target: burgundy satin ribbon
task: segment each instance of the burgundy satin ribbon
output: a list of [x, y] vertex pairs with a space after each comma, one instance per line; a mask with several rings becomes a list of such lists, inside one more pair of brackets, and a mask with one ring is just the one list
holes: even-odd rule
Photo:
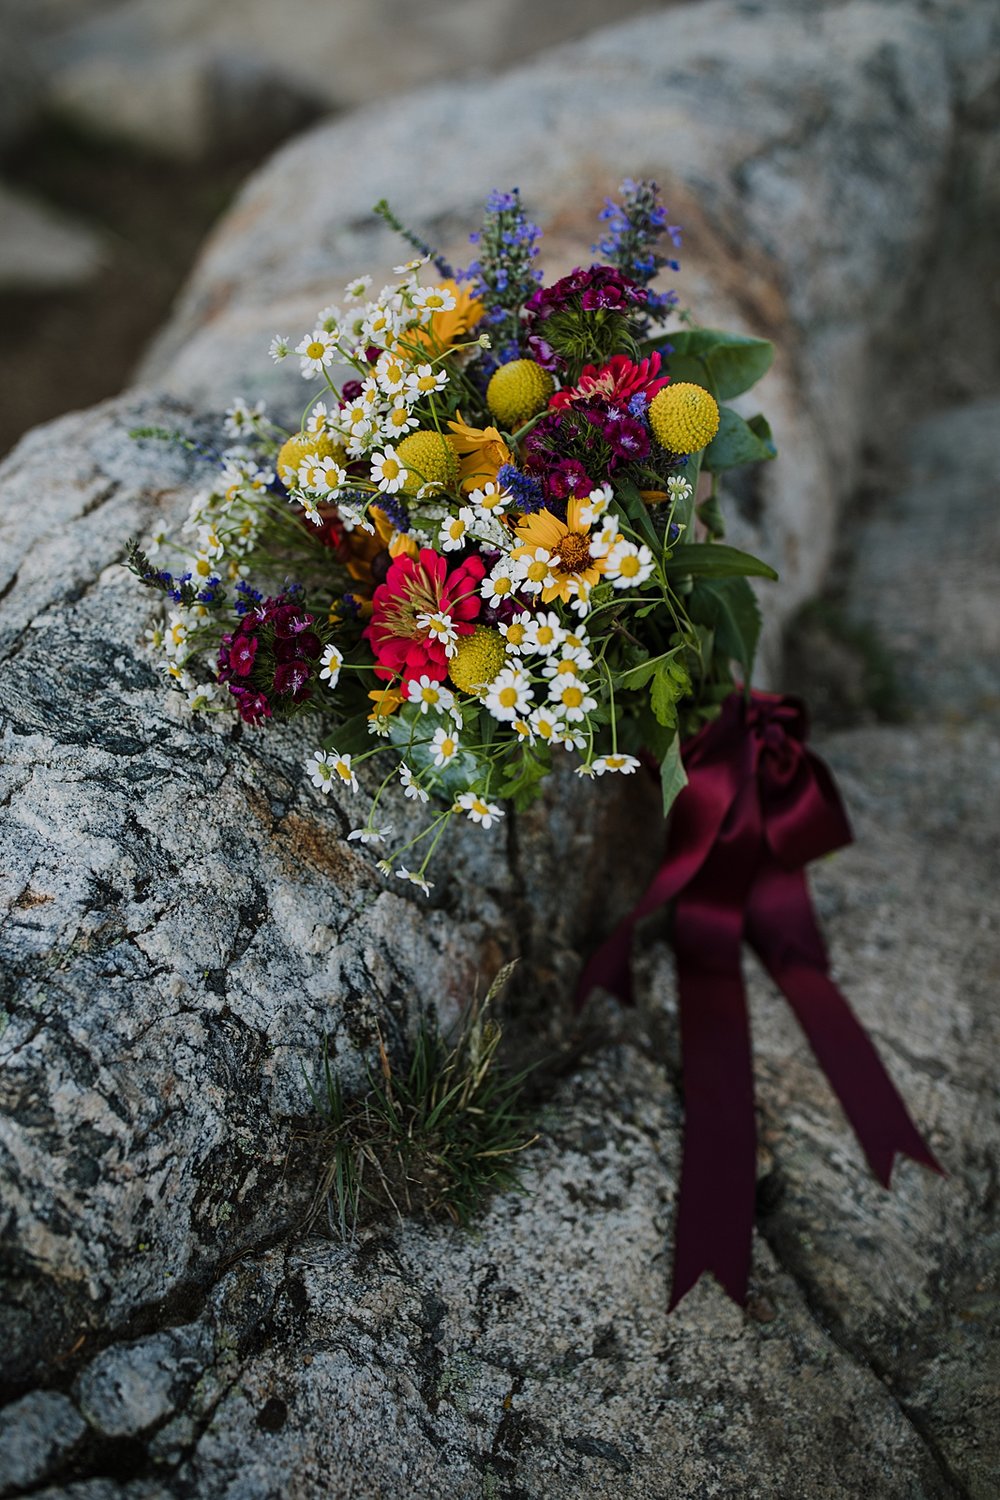
[[677, 969], [686, 1121], [676, 1229], [671, 1310], [707, 1270], [740, 1305], [746, 1301], [755, 1203], [756, 1150], [750, 1030], [739, 955], [745, 938], [788, 999], [879, 1180], [888, 1188], [895, 1154], [903, 1154], [939, 1172], [941, 1168], [921, 1138], [866, 1032], [829, 976], [828, 959], [806, 884], [804, 865], [852, 841], [846, 815], [829, 768], [806, 746], [807, 720], [798, 700], [767, 693], [737, 691], [724, 702], [720, 716], [685, 744], [683, 758], [689, 780], [670, 813], [667, 855], [644, 895], [587, 964], [577, 992], [580, 1004], [597, 985], [632, 1003], [630, 956], [634, 927], [644, 917], [675, 900], [673, 939]]

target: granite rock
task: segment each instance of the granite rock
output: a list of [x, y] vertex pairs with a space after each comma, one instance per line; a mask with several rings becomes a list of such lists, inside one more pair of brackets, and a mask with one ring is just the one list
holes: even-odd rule
[[[214, 241], [173, 326], [146, 368], [167, 394], [141, 390], [35, 431], [0, 469], [0, 1092], [3, 1407], [1, 1483], [55, 1500], [262, 1500], [271, 1496], [683, 1496], [991, 1497], [997, 1490], [995, 1100], [997, 921], [980, 894], [996, 888], [997, 699], [991, 688], [996, 401], [934, 412], [898, 372], [895, 393], [915, 423], [881, 459], [885, 499], [851, 527], [850, 606], [876, 625], [897, 665], [908, 722], [841, 730], [821, 746], [842, 782], [859, 842], [816, 870], [815, 891], [838, 973], [950, 1178], [900, 1163], [891, 1196], [876, 1187], [784, 1007], [753, 978], [760, 1123], [760, 1210], [747, 1312], [704, 1281], [669, 1319], [664, 1308], [681, 1131], [671, 962], [654, 929], [641, 947], [639, 1011], [595, 1009], [590, 1052], [547, 1096], [522, 1195], [498, 1198], [471, 1234], [407, 1221], [341, 1244], [300, 1232], [315, 1166], [289, 1148], [326, 1040], [341, 1076], [357, 1082], [381, 1035], [401, 1052], [422, 1013], [451, 1021], [476, 984], [519, 953], [524, 977], [508, 1023], [556, 1048], [573, 1039], [567, 997], [583, 950], [631, 900], [656, 862], [658, 816], [649, 789], [554, 781], [540, 806], [493, 837], [461, 831], [430, 903], [384, 883], [346, 835], [352, 811], [312, 792], [296, 734], [259, 736], [175, 714], [141, 648], [147, 601], [121, 567], [124, 539], [182, 516], [200, 479], [197, 460], [129, 438], [139, 424], [217, 431], [178, 396], [218, 409], [255, 343], [277, 324], [289, 332], [371, 256], [389, 265], [396, 254], [360, 215], [379, 189], [452, 248], [488, 177], [503, 184], [517, 163], [490, 122], [552, 121], [552, 156], [520, 149], [520, 186], [542, 204], [560, 269], [587, 233], [578, 201], [626, 171], [661, 171], [694, 235], [689, 301], [791, 347], [760, 397], [777, 416], [783, 457], [758, 490], [732, 493], [739, 533], [785, 569], [770, 612], [780, 624], [824, 576], [839, 506], [862, 467], [883, 331], [891, 335], [921, 257], [934, 251], [942, 185], [967, 111], [988, 118], [987, 7], [843, 4], [807, 27], [803, 11], [706, 2], [615, 29], [476, 89], [433, 90], [354, 118], [385, 174], [374, 194], [345, 159], [346, 123], [306, 135], [259, 175]], [[558, 129], [573, 101], [635, 81], [603, 132], [577, 109], [578, 141]], [[831, 205], [848, 189], [849, 234], [830, 246]], [[279, 369], [270, 392], [281, 409], [296, 385]], [[460, 125], [468, 159], [447, 152]], [[417, 193], [412, 142], [427, 173]]]

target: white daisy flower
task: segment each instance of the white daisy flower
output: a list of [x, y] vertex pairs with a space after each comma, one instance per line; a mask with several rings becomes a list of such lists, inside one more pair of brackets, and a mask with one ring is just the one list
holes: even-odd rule
[[592, 763], [592, 770], [598, 777], [606, 772], [623, 774], [627, 775], [632, 774], [638, 769], [641, 763], [637, 758], [626, 754], [611, 753], [597, 758]]
[[365, 845], [384, 842], [393, 834], [393, 826], [387, 825], [379, 829], [369, 827], [353, 830], [347, 835], [348, 841], [358, 841]]
[[408, 472], [402, 464], [393, 448], [387, 445], [384, 449], [374, 454], [371, 460], [371, 475], [379, 491], [392, 494], [400, 490], [408, 477]]
[[335, 304], [329, 304], [317, 314], [316, 322], [318, 326], [339, 340], [342, 335], [341, 325], [343, 316], [340, 308]]
[[412, 409], [404, 402], [397, 402], [384, 413], [381, 420], [381, 432], [391, 440], [402, 438], [407, 433], [419, 426], [419, 420], [413, 413]]
[[275, 335], [270, 342], [268, 352], [270, 357], [277, 363], [288, 357], [291, 352], [290, 340], [286, 336]]
[[570, 724], [580, 721], [597, 707], [597, 701], [589, 695], [585, 684], [573, 678], [559, 677], [550, 684], [549, 698], [552, 703], [558, 706], [562, 717]]
[[559, 731], [555, 737], [555, 743], [562, 745], [568, 751], [583, 751], [587, 745], [587, 736], [574, 726], [565, 723], [560, 725]]
[[443, 611], [437, 612], [424, 612], [417, 615], [416, 623], [426, 631], [429, 639], [435, 640], [444, 644], [446, 657], [450, 658], [454, 656], [457, 650], [458, 632], [453, 622], [451, 615]]
[[605, 513], [613, 498], [613, 491], [610, 485], [606, 484], [596, 488], [590, 492], [588, 499], [578, 512], [580, 523], [587, 527], [592, 527]]
[[487, 603], [494, 607], [498, 606], [513, 594], [517, 585], [514, 566], [509, 559], [501, 559], [480, 585], [480, 593]]
[[525, 629], [525, 650], [545, 656], [549, 656], [560, 647], [566, 637], [555, 612], [540, 612], [530, 618]]
[[568, 603], [570, 608], [582, 618], [589, 614], [591, 585], [580, 577], [573, 577], [566, 580], [566, 588], [570, 595]]
[[217, 688], [216, 683], [200, 683], [188, 690], [186, 697], [187, 706], [193, 712], [202, 712], [212, 706], [216, 698]]
[[542, 706], [533, 712], [529, 721], [533, 732], [536, 737], [546, 742], [559, 743], [563, 727], [561, 720], [550, 706]]
[[367, 723], [367, 732], [374, 737], [388, 738], [390, 733], [390, 722], [388, 716], [374, 714], [369, 716]]
[[400, 275], [405, 275], [416, 271], [420, 269], [429, 262], [431, 258], [429, 254], [425, 254], [415, 258], [404, 264], [398, 265], [393, 268], [395, 274]]
[[414, 399], [424, 398], [444, 388], [448, 382], [448, 376], [445, 370], [441, 369], [436, 371], [428, 362], [417, 367], [416, 371], [407, 376], [406, 383], [406, 388], [412, 395]]
[[533, 703], [529, 677], [520, 667], [504, 667], [490, 685], [484, 699], [485, 706], [494, 718], [502, 722], [508, 722], [530, 713]]
[[303, 377], [308, 378], [321, 374], [332, 361], [336, 352], [336, 339], [323, 328], [316, 328], [311, 335], [305, 336], [296, 348], [296, 352], [302, 356], [300, 366]]
[[532, 616], [526, 611], [522, 611], [505, 624], [501, 623], [498, 627], [505, 640], [508, 651], [516, 655], [520, 655], [528, 649], [527, 638]]
[[530, 743], [534, 743], [535, 735], [530, 720], [520, 718], [516, 718], [510, 721], [511, 727], [517, 735], [519, 739], [525, 740]]
[[555, 586], [556, 580], [552, 570], [552, 554], [544, 547], [537, 547], [532, 554], [527, 554], [518, 559], [515, 565], [518, 570], [521, 589], [525, 592], [535, 594], [541, 593], [543, 589]]
[[667, 478], [667, 490], [671, 501], [675, 503], [683, 503], [690, 499], [693, 492], [690, 482], [684, 477], [675, 475]]
[[390, 396], [397, 396], [404, 388], [408, 371], [403, 357], [395, 350], [385, 350], [379, 357], [375, 366], [375, 378], [381, 391]]
[[307, 419], [305, 426], [308, 432], [319, 435], [324, 435], [333, 430], [334, 426], [333, 418], [324, 402], [318, 400], [312, 408]]
[[401, 317], [401, 302], [398, 296], [394, 295], [387, 300], [380, 299], [377, 303], [369, 303], [361, 326], [362, 343], [384, 347], [394, 340], [404, 325], [405, 319]]
[[352, 792], [357, 792], [359, 787], [356, 775], [352, 768], [352, 757], [347, 754], [341, 755], [335, 750], [331, 750], [328, 754], [327, 760], [334, 777], [339, 779], [349, 787]]
[[595, 770], [594, 763], [585, 763], [576, 767], [575, 774], [582, 777], [594, 779], [597, 774]]
[[307, 491], [300, 488], [293, 488], [288, 495], [289, 503], [297, 505], [301, 508], [307, 520], [315, 526], [323, 525], [323, 519], [312, 495]]
[[229, 436], [240, 438], [253, 431], [265, 413], [265, 403], [259, 400], [251, 406], [242, 398], [236, 397], [225, 413], [224, 430]]
[[397, 878], [414, 884], [422, 890], [424, 894], [429, 895], [434, 883], [429, 881], [418, 872], [411, 872], [404, 866], [400, 866], [395, 872]]
[[344, 289], [345, 300], [351, 303], [361, 302], [371, 285], [372, 279], [370, 275], [362, 275], [355, 278], [346, 285]]
[[442, 523], [440, 533], [440, 545], [442, 551], [458, 550], [465, 545], [467, 532], [475, 521], [474, 511], [468, 506], [462, 506], [455, 515], [446, 518]]
[[321, 665], [320, 678], [327, 681], [330, 688], [336, 688], [344, 658], [342, 654], [335, 645], [331, 643], [325, 648], [320, 659]]
[[404, 794], [408, 799], [426, 803], [429, 799], [429, 794], [414, 780], [412, 771], [405, 763], [401, 763], [399, 770], [400, 779], [404, 790]]
[[430, 745], [435, 767], [440, 768], [446, 765], [453, 759], [460, 749], [460, 742], [454, 731], [442, 726], [435, 730]]
[[454, 695], [439, 682], [425, 675], [410, 680], [406, 685], [406, 695], [409, 702], [418, 704], [422, 715], [432, 712], [449, 712], [454, 705]]
[[375, 527], [367, 518], [364, 505], [339, 498], [337, 506], [338, 514], [347, 532], [359, 529], [371, 535], [375, 535]]
[[332, 789], [334, 773], [332, 762], [327, 752], [317, 750], [306, 764], [307, 771], [314, 786], [324, 793], [328, 793]]
[[493, 481], [488, 481], [482, 488], [473, 490], [469, 495], [469, 502], [477, 512], [481, 513], [485, 518], [496, 517], [504, 514], [506, 504], [511, 498], [510, 493]]
[[198, 552], [213, 560], [221, 557], [224, 552], [224, 546], [214, 526], [207, 524], [200, 527], [198, 533], [197, 546]]
[[652, 552], [647, 545], [639, 545], [627, 540], [622, 540], [614, 545], [609, 551], [605, 560], [605, 577], [611, 580], [617, 590], [636, 587], [646, 581], [654, 570], [654, 561]]
[[572, 649], [564, 646], [559, 653], [549, 657], [542, 668], [543, 674], [548, 679], [574, 680], [582, 677], [584, 673], [593, 666], [589, 651], [584, 648]]
[[411, 301], [414, 308], [419, 310], [421, 323], [428, 323], [435, 313], [453, 309], [458, 304], [455, 295], [447, 288], [443, 286], [419, 288], [412, 293]]
[[470, 820], [481, 825], [485, 829], [490, 828], [493, 823], [504, 816], [502, 809], [495, 804], [489, 803], [474, 792], [461, 793], [455, 804], [455, 809], [465, 811]]

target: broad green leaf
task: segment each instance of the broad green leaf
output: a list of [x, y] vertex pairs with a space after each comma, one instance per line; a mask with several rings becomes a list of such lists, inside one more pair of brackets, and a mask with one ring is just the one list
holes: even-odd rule
[[665, 563], [665, 569], [669, 576], [688, 576], [708, 578], [723, 578], [735, 576], [757, 576], [777, 580], [778, 574], [767, 564], [751, 555], [726, 545], [715, 543], [693, 543], [679, 545], [674, 548], [672, 555]]
[[749, 680], [761, 627], [761, 615], [755, 595], [745, 577], [729, 577], [712, 580], [699, 580], [687, 601], [691, 617], [714, 628], [716, 652], [739, 663], [745, 680]]
[[675, 734], [661, 760], [660, 771], [663, 811], [666, 818], [676, 798], [687, 783], [688, 779], [681, 758], [679, 736]]
[[769, 369], [774, 357], [773, 345], [766, 340], [704, 328], [691, 328], [669, 334], [669, 341], [675, 351], [666, 358], [666, 366], [673, 381], [690, 380], [703, 385], [719, 400], [731, 399], [754, 385]]
[[704, 467], [713, 473], [747, 464], [772, 459], [777, 455], [773, 442], [758, 435], [752, 426], [730, 407], [722, 406], [720, 410], [720, 425], [715, 437], [705, 450], [703, 457]]

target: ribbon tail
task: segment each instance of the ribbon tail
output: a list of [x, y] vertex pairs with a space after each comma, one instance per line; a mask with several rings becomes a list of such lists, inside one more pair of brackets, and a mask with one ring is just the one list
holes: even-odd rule
[[787, 870], [773, 863], [761, 869], [751, 895], [747, 917], [747, 938], [790, 1004], [859, 1141], [874, 1174], [888, 1188], [896, 1154], [904, 1155], [943, 1175], [943, 1170], [917, 1129], [870, 1038], [845, 997], [829, 976], [827, 955], [802, 870]]
[[[725, 943], [725, 956], [720, 964], [718, 947], [701, 950], [711, 955], [712, 969], [702, 967], [696, 936], [676, 942], [685, 1112], [685, 1131], [677, 1215], [670, 1310], [674, 1308], [705, 1272], [711, 1272], [729, 1297], [745, 1305], [750, 1266], [755, 1205], [756, 1152], [752, 1065], [748, 1012], [739, 959], [739, 935], [734, 943]], [[677, 911], [676, 933], [689, 932], [694, 925], [683, 901]]]

